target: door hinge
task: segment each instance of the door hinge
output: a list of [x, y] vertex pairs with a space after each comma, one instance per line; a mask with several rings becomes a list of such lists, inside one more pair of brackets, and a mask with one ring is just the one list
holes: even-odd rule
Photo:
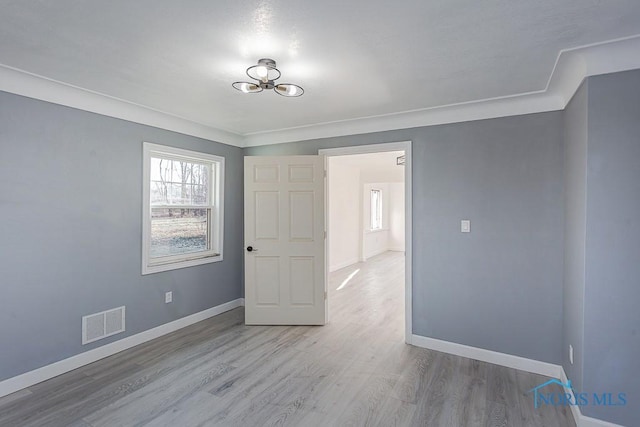
[[325, 241], [327, 237], [327, 233], [325, 230], [324, 232], [324, 237]]
[[327, 300], [327, 291], [324, 291], [324, 299]]
[[325, 169], [323, 172], [324, 174], [325, 179], [327, 176], [327, 170]]

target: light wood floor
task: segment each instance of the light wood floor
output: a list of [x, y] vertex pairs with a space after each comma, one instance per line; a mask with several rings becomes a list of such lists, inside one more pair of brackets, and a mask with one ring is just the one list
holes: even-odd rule
[[[528, 390], [548, 379], [541, 376], [406, 345], [403, 334], [403, 254], [390, 252], [333, 273], [330, 278], [330, 324], [323, 327], [273, 327], [245, 326], [240, 308], [0, 399], [0, 426], [252, 426], [275, 425], [300, 426], [574, 426], [567, 408], [542, 407], [535, 410]], [[349, 283], [342, 283], [356, 270]]]

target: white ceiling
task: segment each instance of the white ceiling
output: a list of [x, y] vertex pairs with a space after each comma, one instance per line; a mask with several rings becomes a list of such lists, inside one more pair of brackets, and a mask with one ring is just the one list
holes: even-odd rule
[[[633, 0], [486, 0], [343, 1], [155, 0], [80, 2], [75, 0], [9, 1], [0, 1], [0, 63], [7, 69], [15, 69], [133, 103], [212, 128], [247, 137], [271, 131], [330, 123], [340, 126], [345, 121], [441, 107], [547, 90], [560, 51], [640, 34], [640, 2]], [[301, 98], [285, 98], [269, 92], [246, 95], [232, 89], [231, 82], [245, 79], [245, 69], [262, 57], [275, 58], [282, 73], [281, 81], [299, 84], [307, 91]], [[34, 95], [34, 83], [28, 82], [19, 90], [7, 84], [0, 89]]]

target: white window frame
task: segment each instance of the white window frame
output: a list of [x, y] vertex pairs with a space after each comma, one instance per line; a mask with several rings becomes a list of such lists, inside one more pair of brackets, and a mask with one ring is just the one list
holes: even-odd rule
[[[383, 230], [383, 219], [382, 215], [383, 211], [382, 206], [382, 192], [380, 189], [372, 188], [370, 191], [370, 210], [371, 208], [370, 217], [370, 230], [372, 231]], [[378, 193], [377, 194], [376, 206], [374, 208], [373, 201], [373, 197], [374, 193]], [[379, 218], [377, 226], [374, 226], [374, 216]]]
[[[224, 201], [224, 157], [167, 146], [143, 142], [143, 195], [142, 238], [142, 275], [216, 262], [223, 260]], [[210, 210], [213, 220], [209, 220], [210, 249], [206, 251], [170, 256], [159, 259], [150, 258], [151, 234], [151, 196], [150, 192], [151, 178], [151, 157], [157, 157], [211, 164], [211, 172], [209, 192], [209, 204], [202, 207]], [[175, 206], [180, 208], [185, 206]]]

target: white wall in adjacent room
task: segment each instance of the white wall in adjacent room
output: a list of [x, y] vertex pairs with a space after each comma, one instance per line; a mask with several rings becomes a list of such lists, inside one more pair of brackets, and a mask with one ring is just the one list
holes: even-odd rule
[[[396, 158], [403, 152], [389, 152], [358, 155], [328, 157], [329, 239], [329, 270], [334, 271], [389, 250], [404, 251], [404, 167], [396, 165]], [[382, 202], [382, 222], [383, 226], [381, 230], [371, 230], [371, 214], [370, 195], [373, 188], [381, 190]]]
[[330, 158], [328, 179], [329, 193], [329, 261], [329, 270], [334, 271], [360, 261], [360, 172], [358, 168]]
[[389, 184], [389, 236], [388, 249], [395, 251], [405, 251], [405, 191], [403, 182], [399, 183], [395, 182]]

